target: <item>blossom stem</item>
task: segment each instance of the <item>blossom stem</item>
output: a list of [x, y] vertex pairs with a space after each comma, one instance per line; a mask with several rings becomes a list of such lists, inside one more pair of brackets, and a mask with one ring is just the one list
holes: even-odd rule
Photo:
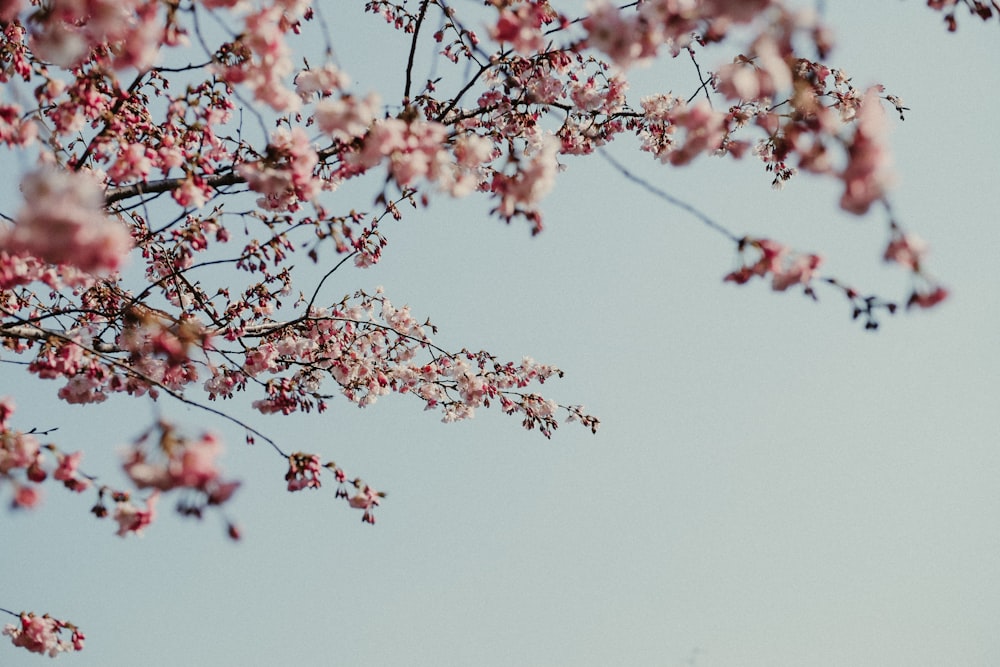
[[658, 188], [632, 172], [603, 149], [598, 149], [598, 153], [627, 179], [640, 186], [655, 196], [678, 208], [682, 209], [696, 218], [706, 226], [728, 238], [734, 243], [739, 243], [740, 237], [690, 204], [673, 196]]

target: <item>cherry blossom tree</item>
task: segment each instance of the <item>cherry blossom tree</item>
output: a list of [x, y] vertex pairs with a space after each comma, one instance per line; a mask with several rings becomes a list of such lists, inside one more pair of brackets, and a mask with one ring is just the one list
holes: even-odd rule
[[[836, 63], [834, 31], [813, 10], [777, 0], [643, 0], [618, 6], [606, 0], [564, 7], [554, 0], [491, 0], [482, 6], [453, 0], [368, 0], [359, 30], [391, 29], [408, 48], [402, 91], [377, 90], [341, 69], [322, 14], [347, 11], [302, 0], [5, 0], [0, 3], [0, 143], [27, 168], [17, 175], [22, 201], [10, 206], [0, 231], [0, 331], [5, 369], [57, 382], [54, 400], [89, 405], [116, 395], [196, 408], [205, 415], [205, 425], [158, 420], [131, 441], [122, 461], [124, 488], [107, 481], [113, 472], [87, 468], [85, 455], [16, 420], [16, 397], [0, 398], [0, 491], [16, 511], [31, 511], [54, 483], [92, 498], [91, 515], [112, 519], [118, 536], [138, 535], [153, 523], [161, 496], [177, 496], [180, 514], [195, 517], [218, 511], [232, 539], [241, 532], [224, 507], [241, 485], [219, 467], [222, 444], [210, 425], [227, 420], [275, 451], [289, 492], [318, 488], [331, 478], [337, 495], [371, 524], [385, 493], [329, 460], [335, 452], [296, 451], [257, 422], [238, 418], [228, 406], [244, 400], [262, 415], [322, 411], [335, 399], [366, 407], [389, 393], [405, 394], [449, 423], [493, 406], [549, 438], [563, 420], [597, 431], [600, 422], [579, 405], [540, 396], [537, 386], [563, 374], [552, 365], [436, 343], [436, 326], [378, 289], [331, 298], [330, 276], [378, 263], [392, 234], [390, 221], [449, 197], [486, 197], [496, 219], [543, 233], [544, 200], [571, 155], [608, 160], [619, 173], [731, 241], [738, 260], [719, 280], [740, 285], [767, 281], [773, 290], [840, 297], [869, 331], [899, 308], [930, 308], [949, 294], [926, 269], [927, 245], [895, 218], [888, 199], [894, 175], [886, 132], [908, 109], [882, 85], [860, 89]], [[601, 148], [626, 136], [639, 146], [636, 160], [656, 160], [666, 169], [709, 159], [757, 162], [777, 189], [801, 171], [839, 183], [843, 211], [884, 216], [888, 241], [873, 255], [907, 274], [901, 296], [885, 298], [824, 272], [821, 253], [738, 232], [631, 172]], [[0, 609], [18, 619], [3, 629], [15, 646], [51, 655], [83, 649], [84, 634], [68, 620]], [[636, 98], [629, 94], [630, 76], [660, 59], [688, 60], [700, 85]], [[954, 31], [960, 5], [985, 20], [1000, 12], [996, 2], [931, 2]], [[430, 53], [432, 76], [419, 78]]]

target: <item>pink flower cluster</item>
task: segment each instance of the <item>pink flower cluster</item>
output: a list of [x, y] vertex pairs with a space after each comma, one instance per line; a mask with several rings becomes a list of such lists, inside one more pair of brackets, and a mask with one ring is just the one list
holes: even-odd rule
[[511, 44], [515, 50], [523, 55], [531, 55], [544, 48], [546, 39], [542, 32], [542, 26], [550, 23], [557, 17], [547, 0], [531, 0], [517, 4], [515, 9], [505, 8], [501, 10], [497, 23], [490, 30], [491, 37], [499, 42]]
[[414, 185], [421, 177], [433, 182], [438, 176], [449, 156], [444, 149], [446, 144], [447, 128], [439, 123], [415, 119], [409, 122], [400, 118], [387, 118], [375, 122], [365, 139], [362, 151], [356, 155], [354, 163], [366, 170], [380, 163], [383, 158], [388, 158], [388, 171], [395, 182], [402, 188]]
[[381, 104], [380, 97], [376, 93], [371, 93], [363, 99], [359, 99], [349, 94], [345, 94], [336, 99], [331, 97], [325, 98], [317, 102], [313, 116], [317, 126], [325, 134], [344, 143], [349, 143], [365, 134], [375, 119]]
[[[371, 524], [375, 524], [374, 508], [379, 506], [381, 498], [385, 498], [385, 493], [377, 491], [374, 488], [360, 480], [356, 479], [351, 483], [356, 488], [356, 492], [348, 498], [348, 503], [352, 508], [364, 510], [362, 521]], [[339, 493], [343, 495], [344, 491]]]
[[[549, 437], [562, 413], [596, 431], [598, 419], [531, 391], [561, 371], [536, 361], [505, 362], [484, 351], [445, 351], [430, 340], [434, 327], [383, 295], [361, 292], [325, 308], [315, 302], [325, 282], [303, 287], [300, 251], [316, 264], [353, 251], [358, 267], [376, 263], [387, 241], [377, 226], [382, 219], [402, 216], [403, 201], [427, 206], [432, 188], [458, 197], [475, 191], [493, 199], [497, 218], [523, 217], [541, 230], [539, 203], [554, 185], [561, 154], [584, 155], [633, 130], [646, 150], [663, 163], [682, 167], [704, 154], [742, 156], [753, 144], [778, 185], [798, 169], [838, 179], [844, 185], [843, 208], [861, 214], [882, 198], [890, 180], [880, 88], [859, 93], [844, 72], [799, 56], [803, 45], [822, 54], [829, 46], [828, 35], [777, 0], [594, 0], [585, 19], [571, 22], [544, 0], [491, 0], [497, 13], [488, 33], [500, 45], [483, 45], [446, 3], [369, 0], [364, 6], [416, 40], [431, 39], [417, 28], [436, 22], [441, 64], [407, 66], [406, 93], [383, 104], [375, 93], [351, 93], [349, 76], [332, 64], [306, 68], [294, 80], [290, 36], [311, 28], [308, 0], [195, 0], [195, 4], [144, 0], [50, 0], [29, 2], [1, 2], [0, 82], [20, 77], [18, 104], [0, 104], [0, 145], [18, 151], [46, 128], [45, 141], [33, 143], [46, 167], [24, 177], [25, 206], [0, 233], [0, 297], [7, 350], [33, 356], [26, 369], [41, 378], [66, 380], [58, 395], [70, 403], [98, 402], [114, 391], [148, 397], [189, 391], [201, 371], [208, 400], [228, 399], [250, 389], [253, 409], [270, 415], [324, 410], [335, 392], [361, 408], [393, 393], [411, 395], [447, 422], [470, 418], [492, 405]], [[111, 495], [119, 535], [139, 533], [155, 519], [160, 495], [182, 489], [181, 513], [193, 515], [227, 502], [238, 487], [218, 470], [219, 442], [211, 435], [188, 439], [160, 423], [128, 450], [123, 466], [137, 488], [152, 490], [145, 504], [101, 485], [94, 514], [108, 516], [102, 498]], [[0, 481], [11, 484], [15, 505], [28, 508], [40, 501], [40, 482], [49, 475], [77, 492], [92, 484], [79, 470], [80, 453], [64, 454], [6, 426], [13, 405], [0, 400]], [[822, 259], [765, 238], [739, 241], [740, 265], [724, 279], [741, 285], [759, 276], [777, 291], [837, 282], [816, 276]], [[692, 57], [702, 85], [682, 93], [651, 95], [631, 106], [626, 68], [667, 51]], [[383, 494], [312, 453], [284, 454], [289, 463], [285, 478], [289, 492], [320, 487], [322, 468], [331, 470], [343, 498], [370, 522]], [[149, 70], [162, 47], [183, 42], [184, 24], [207, 11], [231, 12], [239, 24], [213, 44], [203, 31], [204, 53]], [[916, 282], [909, 305], [928, 308], [948, 295], [923, 273], [924, 251], [917, 239], [895, 231], [883, 256], [911, 271]], [[254, 99], [283, 114], [265, 146], [253, 142], [259, 133], [234, 119], [234, 86], [247, 87]], [[337, 202], [327, 211], [321, 194], [386, 165], [373, 212]], [[729, 36], [746, 40], [745, 53], [705, 76], [697, 65], [701, 47]], [[261, 197], [251, 212], [222, 201], [244, 183]], [[843, 287], [862, 314], [888, 305]], [[132, 248], [145, 273], [114, 275]], [[163, 218], [148, 202], [185, 209]], [[35, 280], [53, 288], [49, 298], [28, 288]], [[143, 69], [135, 76], [114, 73], [125, 65]], [[104, 173], [109, 187], [88, 175]], [[227, 252], [216, 246], [239, 238]], [[107, 216], [115, 209], [127, 225]]]
[[320, 480], [321, 466], [320, 459], [317, 455], [298, 452], [288, 456], [289, 466], [285, 476], [288, 491], [293, 492], [308, 488], [318, 488], [322, 485]]
[[786, 246], [769, 239], [760, 239], [744, 238], [738, 243], [741, 255], [749, 248], [756, 250], [758, 255], [757, 259], [751, 263], [746, 262], [739, 268], [725, 276], [724, 280], [738, 284], [744, 284], [756, 276], [761, 277], [772, 276], [772, 290], [783, 291], [794, 285], [801, 285], [807, 294], [812, 295], [811, 281], [822, 260], [820, 255], [792, 253]]
[[318, 162], [317, 154], [302, 127], [295, 127], [290, 130], [280, 128], [273, 133], [264, 160], [242, 163], [236, 167], [237, 172], [246, 179], [251, 189], [264, 195], [256, 203], [266, 210], [296, 211], [300, 202], [311, 200], [322, 189], [322, 184], [314, 175], [313, 171]]
[[[119, 492], [112, 494], [116, 504], [113, 518], [118, 524], [118, 529], [116, 533], [119, 537], [124, 537], [130, 533], [141, 535], [144, 529], [152, 523], [156, 516], [156, 505], [159, 499], [160, 491], [156, 490], [145, 500], [145, 508], [141, 508], [135, 505], [128, 494]], [[95, 508], [95, 513], [102, 517], [103, 506], [99, 505]]]
[[[346, 499], [351, 507], [365, 510], [361, 521], [375, 524], [373, 509], [386, 494], [378, 491], [358, 479], [347, 482], [345, 472], [332, 461], [321, 465], [319, 455], [296, 452], [288, 456], [289, 468], [285, 475], [288, 490], [292, 492], [308, 489], [318, 489], [322, 486], [320, 476], [323, 468], [331, 470], [338, 485], [335, 495], [336, 498]], [[349, 482], [357, 491], [353, 494], [349, 493], [346, 487]]]
[[31, 144], [36, 140], [38, 133], [38, 126], [33, 120], [25, 118], [21, 108], [15, 104], [0, 104], [0, 142], [11, 147], [23, 148]]
[[15, 226], [0, 233], [0, 248], [10, 253], [22, 253], [34, 256], [51, 264], [72, 266], [86, 272], [98, 273], [118, 270], [134, 244], [129, 231], [121, 222], [108, 218], [103, 209], [103, 196], [101, 188], [90, 175], [50, 169], [43, 169], [25, 175], [20, 185], [26, 202], [17, 216]]
[[[63, 652], [80, 651], [84, 648], [85, 636], [81, 630], [71, 623], [53, 618], [47, 614], [39, 616], [29, 612], [19, 614], [20, 625], [6, 624], [3, 629], [2, 634], [9, 636], [14, 646], [26, 649], [30, 652], [41, 654], [47, 654], [53, 658]], [[71, 634], [68, 640], [61, 636], [62, 630], [69, 630]]]
[[[237, 481], [224, 481], [215, 461], [221, 452], [221, 443], [213, 434], [204, 434], [198, 439], [189, 439], [179, 435], [171, 424], [160, 423], [157, 427], [160, 433], [155, 455], [150, 455], [142, 446], [145, 435], [127, 453], [123, 466], [125, 471], [139, 489], [151, 488], [164, 492], [179, 488], [195, 490], [204, 494], [204, 505], [221, 505], [230, 499], [241, 483]], [[187, 514], [199, 514], [201, 507], [189, 506]]]
[[516, 214], [525, 214], [536, 223], [532, 233], [541, 232], [540, 219], [532, 214], [537, 203], [553, 188], [559, 168], [557, 157], [561, 142], [551, 135], [539, 136], [540, 142], [518, 162], [516, 171], [512, 176], [499, 172], [494, 172], [490, 189], [501, 201], [495, 210], [502, 218], [509, 219]]
[[[295, 17], [304, 10], [304, 2], [287, 2], [280, 0], [275, 5], [263, 8], [247, 16], [245, 20], [245, 31], [237, 42], [229, 48], [234, 57], [228, 62], [214, 67], [219, 76], [229, 83], [247, 85], [253, 92], [254, 98], [268, 105], [278, 112], [289, 112], [297, 110], [301, 105], [300, 97], [286, 86], [286, 80], [293, 72], [292, 52], [285, 40], [285, 33], [293, 28], [297, 22]], [[210, 2], [210, 6], [233, 6], [233, 2]]]
[[899, 264], [915, 272], [919, 272], [921, 263], [927, 252], [927, 243], [918, 236], [911, 234], [906, 234], [894, 226], [892, 235], [883, 256], [884, 261]]
[[716, 41], [722, 39], [732, 25], [749, 23], [774, 4], [771, 0], [712, 0], [701, 2], [679, 2], [675, 0], [648, 0], [639, 4], [637, 11], [628, 11], [632, 5], [618, 7], [609, 0], [594, 0], [588, 4], [589, 14], [582, 24], [587, 31], [587, 44], [605, 53], [619, 67], [626, 68], [653, 58], [664, 45], [675, 53], [684, 48], [697, 36], [706, 41]]
[[884, 140], [888, 127], [877, 89], [872, 87], [865, 94], [856, 113], [856, 127], [854, 137], [848, 148], [848, 163], [841, 176], [846, 186], [840, 204], [843, 209], [856, 214], [866, 213], [872, 204], [883, 198], [887, 188], [892, 182], [889, 153]]
[[898, 264], [910, 270], [914, 278], [915, 285], [907, 302], [907, 307], [931, 308], [946, 300], [949, 295], [949, 291], [929, 278], [922, 270], [921, 264], [927, 252], [927, 243], [916, 235], [904, 233], [895, 223], [891, 227], [891, 236], [883, 256], [885, 261]]
[[[402, 189], [415, 187], [421, 180], [436, 184], [438, 188], [456, 197], [467, 195], [486, 181], [485, 165], [494, 158], [493, 146], [490, 141], [471, 132], [462, 134], [454, 140], [449, 139], [447, 127], [442, 123], [417, 119], [387, 118], [374, 121], [364, 140], [360, 151], [349, 155], [349, 169], [366, 171], [386, 160], [390, 177]], [[346, 138], [349, 132], [361, 129], [361, 118], [367, 118], [370, 111], [364, 102], [355, 127], [338, 123], [335, 137]], [[321, 118], [319, 105], [316, 118]]]
[[748, 55], [740, 55], [730, 64], [723, 66], [716, 74], [717, 78], [716, 89], [721, 93], [734, 100], [759, 100], [772, 98], [776, 93], [790, 90], [793, 82], [792, 72], [777, 42], [769, 35], [762, 35], [755, 40]]
[[[347, 399], [362, 407], [374, 404], [380, 397], [393, 392], [419, 397], [429, 409], [440, 409], [446, 422], [471, 418], [479, 407], [489, 407], [494, 400], [506, 413], [524, 415], [526, 425], [539, 425], [546, 436], [556, 428], [558, 405], [522, 391], [533, 382], [541, 383], [562, 373], [557, 368], [525, 358], [520, 364], [502, 363], [486, 352], [473, 353], [465, 350], [452, 354], [433, 346], [425, 330], [431, 325], [414, 318], [408, 307], [396, 308], [380, 289], [373, 295], [360, 292], [330, 310], [316, 309], [305, 320], [273, 327], [274, 331], [245, 353], [245, 362], [238, 368], [218, 366], [204, 388], [214, 396], [225, 397], [251, 377], [264, 386], [265, 397], [254, 401], [252, 406], [260, 412], [289, 414], [298, 411], [325, 410], [327, 397], [321, 389], [326, 377], [336, 382]], [[307, 488], [313, 485], [315, 462], [294, 460], [288, 479], [293, 488]], [[580, 414], [574, 418], [596, 428], [596, 419]], [[422, 359], [430, 349], [436, 350], [431, 359]]]
[[[78, 469], [82, 453], [65, 454], [57, 450], [53, 444], [42, 445], [34, 435], [11, 429], [7, 423], [15, 408], [13, 401], [7, 396], [0, 399], [0, 481], [7, 480], [14, 486], [12, 503], [14, 507], [29, 508], [36, 507], [41, 500], [41, 490], [37, 485], [45, 481], [50, 474], [67, 488], [76, 492], [82, 492], [91, 486], [91, 480], [82, 475]], [[50, 471], [46, 469], [46, 462], [43, 448], [53, 453], [57, 461], [56, 467]], [[23, 471], [24, 479], [15, 476], [15, 471]]]

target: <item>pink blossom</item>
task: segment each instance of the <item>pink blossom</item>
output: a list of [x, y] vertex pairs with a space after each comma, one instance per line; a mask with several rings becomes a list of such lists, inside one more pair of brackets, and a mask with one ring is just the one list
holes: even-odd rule
[[690, 107], [685, 104], [679, 104], [672, 109], [671, 119], [675, 125], [686, 130], [683, 143], [668, 155], [670, 163], [676, 165], [686, 165], [698, 155], [705, 152], [714, 152], [721, 148], [726, 135], [726, 114], [714, 111], [706, 100], [701, 99]]
[[354, 495], [348, 498], [348, 504], [353, 508], [365, 510], [361, 521], [368, 523], [374, 524], [375, 520], [373, 509], [380, 505], [380, 499], [386, 494], [376, 491], [374, 488], [360, 480], [354, 480], [353, 485], [359, 490]]
[[808, 286], [816, 270], [821, 265], [822, 261], [818, 255], [809, 254], [807, 255], [799, 255], [792, 260], [788, 266], [773, 274], [772, 287], [775, 291], [783, 291], [792, 286], [798, 284]]
[[41, 500], [42, 496], [41, 490], [37, 486], [25, 484], [16, 485], [13, 502], [15, 507], [27, 508], [28, 509], [36, 507]]
[[718, 71], [718, 90], [731, 99], [754, 100], [769, 99], [780, 91], [790, 90], [792, 83], [792, 73], [774, 38], [768, 35], [762, 35], [752, 45], [750, 57], [740, 56], [732, 63], [724, 66]]
[[[4, 627], [2, 634], [9, 636], [14, 646], [24, 648], [30, 652], [42, 654], [47, 654], [51, 657], [56, 657], [60, 652], [77, 651], [82, 650], [85, 637], [76, 627], [69, 623], [55, 619], [47, 615], [37, 616], [32, 613], [21, 613], [20, 618], [20, 627], [10, 623]], [[60, 634], [63, 629], [72, 629], [72, 636], [69, 642], [60, 638]]]
[[165, 38], [163, 27], [159, 20], [156, 3], [136, 0], [55, 0], [50, 3], [41, 19], [32, 23], [32, 49], [44, 59], [68, 69], [80, 64], [90, 53], [92, 49], [110, 49], [113, 55], [112, 63], [116, 68], [131, 67], [146, 69], [154, 63], [161, 43]]
[[172, 472], [175, 483], [179, 486], [194, 488], [203, 488], [219, 476], [215, 461], [220, 452], [220, 443], [212, 434], [207, 434], [199, 440], [188, 444], [183, 449], [183, 453], [177, 458], [179, 463]]
[[87, 272], [104, 272], [118, 270], [132, 247], [132, 238], [127, 228], [120, 222], [107, 217], [103, 209], [103, 193], [95, 181], [86, 174], [45, 169], [25, 174], [20, 185], [26, 202], [17, 216], [15, 227], [0, 234], [0, 248], [10, 252], [30, 254], [52, 264], [70, 265]]
[[769, 7], [774, 4], [774, 0], [707, 0], [703, 3], [707, 13], [717, 20], [722, 20], [743, 23], [749, 22]]
[[22, 110], [18, 105], [12, 105], [0, 104], [0, 141], [14, 147], [25, 147], [34, 142], [38, 134], [38, 125], [33, 121], [23, 117]]
[[68, 24], [56, 18], [51, 18], [35, 25], [31, 36], [31, 47], [33, 52], [42, 59], [62, 67], [70, 68], [76, 65], [85, 57], [89, 50], [89, 46], [85, 38]]
[[598, 0], [589, 4], [589, 14], [582, 24], [588, 32], [588, 45], [604, 52], [618, 67], [625, 68], [654, 56], [664, 37], [661, 29], [656, 23], [642, 20], [639, 14], [633, 12], [626, 17], [621, 10], [608, 0]]
[[41, 455], [40, 451], [41, 447], [37, 439], [32, 435], [10, 430], [0, 432], [0, 474], [6, 473], [17, 468], [27, 468], [38, 461]]
[[307, 488], [318, 488], [322, 485], [319, 478], [321, 471], [320, 460], [318, 456], [299, 452], [289, 456], [289, 468], [284, 477], [288, 483], [287, 487], [290, 492], [297, 491]]
[[108, 171], [109, 180], [113, 182], [123, 182], [131, 180], [145, 180], [153, 166], [152, 158], [157, 155], [152, 149], [142, 144], [127, 144], [120, 149], [117, 160]]
[[541, 30], [543, 23], [549, 16], [547, 8], [547, 2], [535, 2], [523, 2], [517, 6], [516, 10], [502, 9], [497, 23], [490, 31], [492, 38], [500, 42], [511, 44], [516, 51], [523, 55], [532, 55], [545, 47], [545, 38]]
[[448, 128], [438, 122], [415, 120], [408, 122], [399, 118], [376, 120], [364, 141], [362, 151], [353, 157], [355, 163], [366, 169], [374, 166], [387, 156], [389, 173], [400, 187], [409, 186], [421, 178], [431, 181], [436, 180], [441, 174], [445, 164], [450, 160], [444, 148]]
[[455, 197], [465, 196], [476, 189], [480, 184], [486, 180], [484, 165], [493, 159], [493, 143], [486, 138], [475, 135], [464, 135], [455, 141], [453, 149], [454, 159], [448, 162], [446, 168], [442, 169], [438, 177], [438, 184], [440, 188]]
[[128, 499], [118, 501], [113, 517], [119, 526], [117, 535], [123, 537], [131, 532], [140, 535], [145, 527], [151, 524], [156, 515], [155, 508], [160, 495], [160, 491], [155, 491], [147, 498], [145, 510], [138, 508]]
[[0, 397], [0, 431], [7, 430], [7, 422], [15, 410], [15, 405], [13, 399], [8, 396]]
[[920, 271], [920, 263], [927, 251], [927, 243], [915, 235], [898, 232], [893, 235], [886, 249], [884, 255], [884, 261], [898, 263], [914, 271]]
[[560, 142], [554, 136], [546, 135], [537, 150], [527, 157], [527, 164], [519, 165], [517, 173], [512, 177], [506, 177], [500, 174], [495, 174], [492, 189], [501, 196], [501, 202], [498, 208], [499, 215], [510, 218], [517, 209], [524, 207], [531, 208], [552, 189], [559, 166], [557, 158]]
[[923, 290], [914, 290], [909, 299], [907, 305], [907, 309], [915, 306], [922, 308], [930, 308], [935, 306], [947, 299], [949, 295], [949, 291], [944, 287], [937, 285], [932, 285], [929, 289]]
[[279, 112], [290, 112], [298, 110], [301, 105], [301, 98], [286, 86], [284, 80], [291, 75], [294, 67], [291, 57], [291, 51], [284, 39], [284, 32], [288, 25], [284, 8], [278, 5], [264, 8], [247, 16], [245, 20], [246, 29], [241, 43], [249, 50], [252, 56], [230, 66], [214, 66], [214, 70], [228, 83], [246, 85], [253, 91], [255, 99], [264, 102]]
[[123, 468], [139, 489], [152, 488], [165, 492], [177, 488], [186, 488], [200, 491], [208, 496], [212, 504], [220, 504], [230, 498], [240, 482], [225, 482], [220, 479], [221, 472], [216, 465], [216, 458], [221, 454], [221, 443], [213, 434], [204, 434], [199, 439], [191, 440], [177, 436], [169, 425], [160, 425], [164, 432], [161, 440], [162, 460], [152, 460], [141, 447], [137, 446], [127, 453]]
[[296, 91], [303, 101], [307, 101], [316, 94], [325, 95], [329, 94], [336, 90], [343, 90], [350, 84], [350, 77], [336, 66], [332, 64], [328, 64], [322, 67], [304, 70], [297, 75], [295, 79]]
[[848, 148], [848, 164], [841, 176], [845, 186], [845, 190], [841, 198], [840, 205], [843, 209], [859, 215], [867, 212], [872, 204], [883, 197], [892, 180], [889, 154], [885, 141], [888, 126], [877, 89], [871, 87], [865, 94], [856, 116], [856, 127], [854, 136]]
[[90, 480], [79, 476], [78, 467], [82, 456], [82, 452], [78, 451], [71, 454], [60, 454], [58, 457], [58, 465], [56, 469], [53, 473], [53, 478], [64, 482], [65, 486], [77, 492], [81, 492], [87, 489], [90, 485]]
[[350, 95], [345, 95], [338, 99], [328, 98], [319, 101], [316, 105], [314, 116], [317, 125], [321, 131], [335, 139], [345, 142], [352, 142], [355, 138], [363, 136], [376, 117], [376, 113], [380, 105], [380, 100], [377, 94], [371, 93], [361, 101]]
[[810, 283], [822, 261], [820, 255], [792, 253], [786, 246], [770, 239], [753, 239], [745, 238], [740, 243], [741, 254], [748, 248], [756, 249], [760, 255], [755, 263], [747, 263], [724, 277], [724, 281], [743, 285], [756, 276], [762, 277], [772, 275], [772, 290], [783, 291], [797, 284], [802, 284], [807, 293], [811, 290]]
[[189, 174], [177, 189], [173, 190], [172, 195], [173, 199], [181, 206], [195, 208], [195, 209], [203, 207], [207, 202], [212, 193], [210, 188], [205, 183], [204, 179]]
[[236, 171], [248, 182], [251, 189], [264, 195], [257, 201], [261, 207], [273, 210], [296, 210], [301, 202], [310, 200], [320, 192], [321, 184], [313, 173], [319, 157], [302, 127], [295, 126], [289, 131], [281, 127], [272, 134], [266, 159], [237, 165]]
[[164, 490], [168, 490], [174, 487], [172, 476], [166, 463], [158, 464], [149, 462], [144, 451], [136, 447], [129, 455], [123, 465], [124, 470], [138, 488], [154, 488]]
[[24, 0], [0, 0], [0, 21], [10, 21], [15, 18], [22, 8]]

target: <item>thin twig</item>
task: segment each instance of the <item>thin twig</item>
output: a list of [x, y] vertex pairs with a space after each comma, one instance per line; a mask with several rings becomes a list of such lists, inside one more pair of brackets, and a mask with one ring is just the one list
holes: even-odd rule
[[735, 243], [740, 241], [740, 237], [690, 204], [673, 196], [658, 188], [630, 171], [603, 149], [597, 149], [600, 155], [627, 179], [642, 187], [655, 196], [692, 215], [708, 227], [726, 237]]
[[409, 104], [412, 82], [412, 74], [418, 37], [430, 0], [424, 0], [421, 4], [415, 25], [410, 47], [405, 75], [404, 104]]

